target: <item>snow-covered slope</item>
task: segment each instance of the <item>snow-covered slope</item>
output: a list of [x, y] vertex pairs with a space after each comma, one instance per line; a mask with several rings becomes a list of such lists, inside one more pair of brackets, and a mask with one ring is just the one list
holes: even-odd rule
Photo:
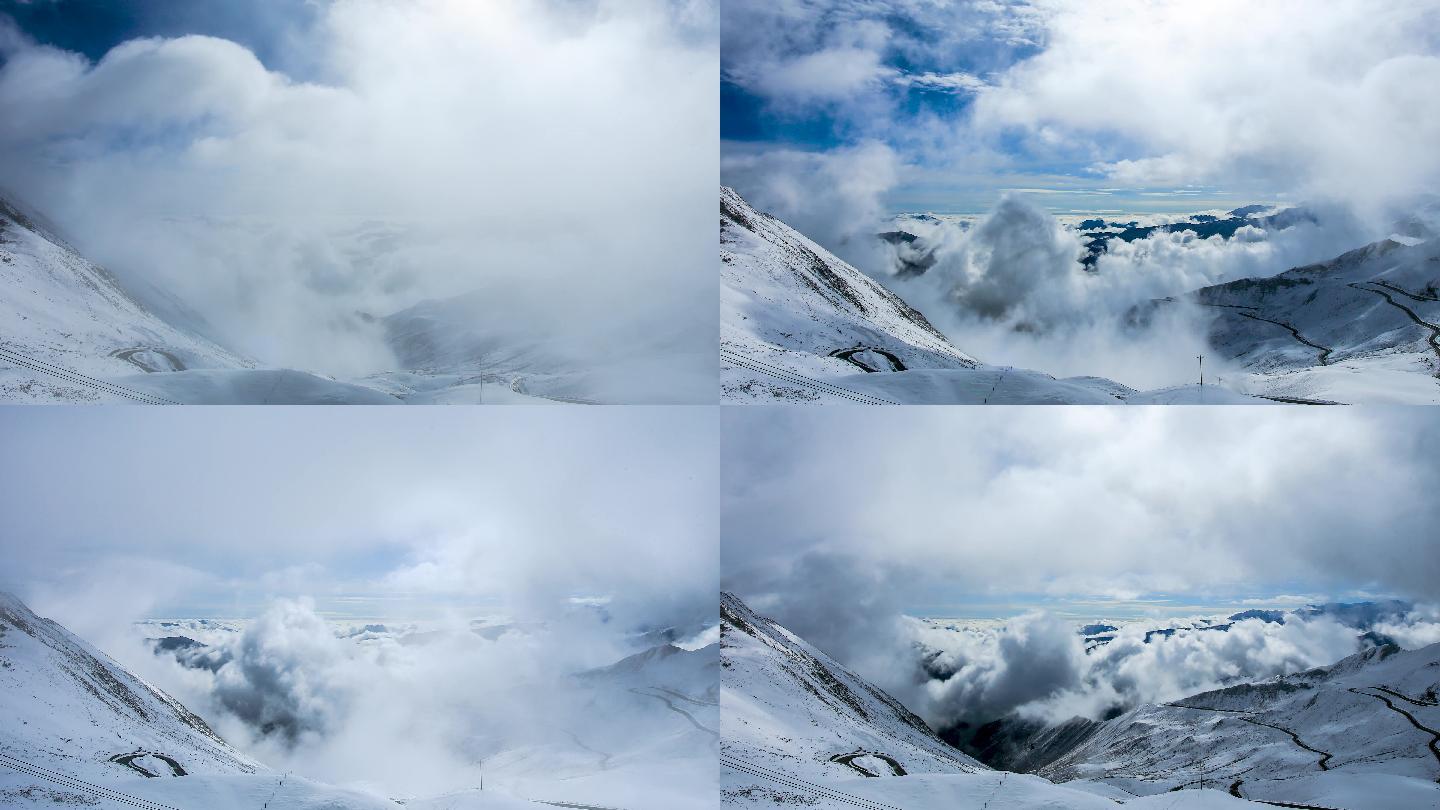
[[1171, 704], [1144, 706], [1102, 724], [1079, 745], [1038, 772], [1057, 781], [1079, 779], [1103, 782], [1136, 794], [1162, 794], [1179, 787], [1212, 786], [1252, 799], [1339, 808], [1390, 807], [1440, 807], [1440, 707], [1440, 643], [1410, 652], [1389, 645], [1372, 648], [1327, 667], [1195, 695]]
[[54, 622], [37, 616], [13, 595], [0, 593], [0, 805], [18, 807], [84, 806], [114, 808], [255, 808], [274, 800], [272, 807], [324, 807], [346, 810], [398, 807], [380, 797], [319, 784], [296, 776], [277, 773], [231, 748], [197, 715]]
[[1253, 403], [1262, 400], [1214, 389], [1203, 392], [1191, 387], [1141, 393], [1108, 379], [1089, 377], [1058, 379], [1038, 371], [982, 364], [951, 344], [924, 316], [888, 289], [774, 217], [754, 210], [734, 189], [722, 188], [720, 204], [721, 312], [721, 398], [726, 401], [744, 403], [794, 402], [892, 404], [1177, 404], [1204, 401], [1210, 404]]
[[[44, 225], [7, 200], [0, 198], [0, 343], [0, 350], [94, 377], [106, 378], [193, 368], [240, 369], [254, 364], [203, 338], [167, 323], [130, 296], [109, 272], [85, 259]], [[0, 401], [110, 401], [124, 398], [22, 367], [17, 368], [13, 356], [0, 358]]]
[[[52, 621], [38, 617], [14, 596], [0, 593], [0, 695], [9, 727], [0, 750], [23, 759], [42, 759], [71, 770], [118, 772], [146, 770], [169, 777], [176, 769], [188, 773], [255, 773], [261, 766], [230, 748], [205, 722], [174, 699], [126, 671], [109, 658]], [[114, 760], [135, 752], [148, 752], [127, 766]], [[174, 763], [162, 765], [161, 757]]]
[[1364, 404], [1440, 404], [1440, 254], [1440, 239], [1400, 239], [1380, 241], [1322, 263], [1292, 269], [1271, 278], [1241, 280], [1197, 290], [1193, 298], [1216, 313], [1209, 339], [1218, 350], [1250, 371], [1249, 390], [1263, 394]]
[[[991, 770], [941, 741], [922, 721], [899, 702], [775, 622], [758, 615], [732, 594], [721, 594], [721, 797], [726, 805], [925, 810], [932, 808], [1109, 808], [1130, 795], [1105, 785], [1058, 786], [1038, 776]], [[1215, 808], [1255, 806], [1217, 791], [1188, 791], [1182, 796], [1165, 796], [1163, 805], [1144, 798], [1130, 802], [1136, 807]]]
[[721, 596], [724, 749], [740, 759], [789, 768], [806, 777], [859, 775], [863, 770], [880, 777], [912, 773], [973, 773], [987, 768], [942, 741], [916, 716], [891, 696], [873, 686], [781, 626], [751, 611], [740, 599], [728, 593]]

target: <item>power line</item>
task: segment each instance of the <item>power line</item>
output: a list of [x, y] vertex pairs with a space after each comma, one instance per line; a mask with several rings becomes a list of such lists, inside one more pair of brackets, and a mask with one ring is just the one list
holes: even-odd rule
[[741, 355], [731, 350], [721, 349], [721, 359], [726, 361], [781, 380], [811, 387], [821, 392], [851, 400], [861, 404], [872, 405], [899, 405], [900, 403], [874, 395], [858, 392], [812, 378], [789, 369], [779, 368], [752, 357]]
[[182, 403], [156, 395], [144, 393], [60, 367], [32, 358], [8, 348], [0, 348], [0, 359], [36, 372], [48, 374], [70, 382], [88, 386], [109, 394], [133, 400], [142, 404], [163, 404], [178, 405]]

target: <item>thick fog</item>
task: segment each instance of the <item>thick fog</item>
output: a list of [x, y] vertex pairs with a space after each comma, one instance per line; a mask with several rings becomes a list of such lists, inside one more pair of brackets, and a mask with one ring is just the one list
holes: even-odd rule
[[275, 44], [276, 62], [313, 65], [301, 80], [271, 67], [238, 43], [202, 35], [125, 41], [96, 62], [34, 41], [0, 17], [0, 187], [49, 218], [84, 254], [114, 270], [142, 299], [262, 362], [348, 376], [393, 369], [397, 363], [376, 321], [426, 300], [476, 293], [454, 327], [477, 329], [574, 369], [608, 365], [612, 388], [631, 390], [630, 400], [691, 400], [713, 396], [713, 373], [700, 362], [714, 340], [713, 199], [716, 174], [717, 10], [709, 0], [563, 3], [337, 0], [320, 6], [313, 23]]
[[[1440, 641], [1436, 560], [1428, 541], [1440, 513], [1427, 490], [1437, 471], [1440, 421], [1421, 410], [1294, 412], [1165, 410], [1115, 414], [1096, 408], [1069, 408], [1062, 414], [1014, 409], [997, 414], [926, 408], [901, 422], [857, 412], [796, 416], [781, 412], [726, 414], [723, 477], [722, 586], [888, 690], [938, 728], [987, 721], [1013, 711], [1054, 721], [1077, 715], [1096, 717], [1146, 701], [1171, 700], [1229, 682], [1326, 665], [1361, 649], [1366, 630], [1413, 648]], [[1186, 630], [1145, 643], [1145, 631], [1186, 625], [1256, 607], [1290, 610], [1312, 603], [1378, 601], [1393, 597], [1408, 601], [1381, 616], [1307, 614], [1276, 623], [1244, 619], [1225, 631]], [[1080, 625], [1105, 619], [1122, 627], [1115, 640], [1086, 654]], [[998, 603], [994, 621], [949, 629], [923, 624], [915, 616], [977, 616]]]

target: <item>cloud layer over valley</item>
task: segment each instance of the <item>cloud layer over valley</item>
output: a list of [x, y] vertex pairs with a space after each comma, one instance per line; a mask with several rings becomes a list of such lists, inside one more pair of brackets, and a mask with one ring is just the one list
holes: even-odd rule
[[[1068, 408], [1061, 414], [1011, 409], [1002, 414], [925, 408], [901, 423], [852, 411], [837, 415], [745, 412], [726, 416], [722, 585], [892, 693], [938, 728], [982, 723], [1013, 711], [1052, 721], [1079, 715], [1095, 718], [1145, 702], [1172, 700], [1221, 685], [1329, 664], [1380, 639], [1416, 648], [1440, 639], [1439, 594], [1425, 539], [1439, 516], [1425, 492], [1436, 471], [1437, 423], [1422, 413], [1396, 409], [1269, 414], [1196, 410], [1111, 413], [1104, 409]], [[1379, 609], [1307, 612], [1303, 606], [1329, 602], [1377, 601]], [[1226, 619], [1253, 608], [1299, 612], [1279, 622], [1271, 615]], [[1079, 631], [1097, 621], [1113, 628]]]

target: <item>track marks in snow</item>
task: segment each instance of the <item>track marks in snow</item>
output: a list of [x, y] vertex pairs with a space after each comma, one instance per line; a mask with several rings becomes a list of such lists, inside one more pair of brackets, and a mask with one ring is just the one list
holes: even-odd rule
[[981, 807], [981, 810], [987, 810], [1003, 788], [1008, 772], [1002, 771], [998, 782], [994, 790]]

